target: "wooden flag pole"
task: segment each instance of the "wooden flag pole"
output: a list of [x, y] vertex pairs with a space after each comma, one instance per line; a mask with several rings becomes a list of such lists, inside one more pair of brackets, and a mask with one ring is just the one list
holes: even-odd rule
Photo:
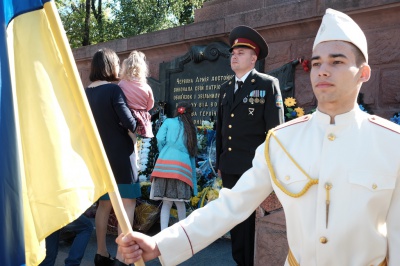
[[[116, 193], [116, 191], [112, 192], [108, 192], [112, 205], [118, 221], [119, 226], [121, 227], [121, 231], [125, 234], [126, 234], [132, 231], [132, 228], [125, 210], [123, 206], [122, 200], [118, 191], [118, 189]], [[142, 259], [135, 263], [135, 266], [145, 266], [143, 259]]]

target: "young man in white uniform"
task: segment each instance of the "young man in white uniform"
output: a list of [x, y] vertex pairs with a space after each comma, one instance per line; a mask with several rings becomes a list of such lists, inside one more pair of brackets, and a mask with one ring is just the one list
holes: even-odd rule
[[175, 265], [189, 258], [244, 219], [274, 190], [283, 206], [286, 216], [288, 241], [290, 250], [285, 265], [319, 266], [334, 265], [400, 265], [400, 148], [400, 127], [393, 123], [361, 111], [356, 102], [362, 83], [369, 81], [371, 70], [368, 64], [367, 42], [363, 32], [351, 18], [340, 12], [328, 8], [324, 16], [313, 46], [311, 81], [314, 93], [318, 101], [318, 107], [316, 112], [281, 125], [270, 131], [265, 142], [257, 148], [252, 167], [240, 179], [234, 188], [221, 190], [220, 197], [193, 213], [186, 219], [152, 237], [134, 233], [118, 237], [117, 242], [127, 262], [132, 263], [142, 256], [146, 261], [158, 256], [163, 265]]

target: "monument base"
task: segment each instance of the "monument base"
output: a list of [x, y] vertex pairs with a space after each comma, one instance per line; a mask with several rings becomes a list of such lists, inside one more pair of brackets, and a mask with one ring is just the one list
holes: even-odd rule
[[[286, 232], [286, 225], [284, 212], [274, 194], [272, 194], [260, 205], [270, 213], [268, 215], [264, 215], [264, 211], [259, 208], [257, 212], [255, 231], [255, 255], [254, 266], [269, 266], [284, 265], [288, 252], [288, 246]], [[279, 206], [281, 208], [274, 209]]]

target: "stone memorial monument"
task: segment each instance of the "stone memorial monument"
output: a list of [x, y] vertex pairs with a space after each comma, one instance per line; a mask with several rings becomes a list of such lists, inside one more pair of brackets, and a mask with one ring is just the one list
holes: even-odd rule
[[[153, 90], [156, 90], [160, 100], [166, 103], [165, 107], [167, 116], [171, 118], [178, 102], [183, 101], [191, 102], [194, 108], [193, 117], [195, 125], [201, 125], [203, 120], [210, 121], [214, 121], [217, 116], [217, 109], [220, 85], [231, 78], [234, 74], [230, 66], [230, 60], [229, 45], [222, 42], [214, 42], [207, 45], [199, 46], [192, 46], [189, 51], [184, 55], [176, 58], [172, 61], [160, 64], [160, 81], [153, 80], [148, 82], [152, 85]], [[269, 72], [269, 74], [279, 79], [283, 98], [289, 97], [293, 97], [294, 91], [294, 80], [295, 68], [299, 60], [294, 60], [286, 64]], [[256, 71], [263, 72], [265, 60], [259, 60], [256, 65]]]

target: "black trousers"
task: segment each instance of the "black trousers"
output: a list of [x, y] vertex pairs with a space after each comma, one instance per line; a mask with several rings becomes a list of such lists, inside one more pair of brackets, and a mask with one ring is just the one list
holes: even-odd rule
[[[253, 266], [254, 262], [254, 252], [255, 230], [255, 210], [248, 218], [241, 223], [235, 226], [230, 232], [231, 236], [232, 248], [232, 256], [236, 263], [240, 266]], [[229, 189], [233, 187], [242, 175], [228, 174], [221, 172], [221, 175], [223, 183], [223, 187], [229, 188]]]

